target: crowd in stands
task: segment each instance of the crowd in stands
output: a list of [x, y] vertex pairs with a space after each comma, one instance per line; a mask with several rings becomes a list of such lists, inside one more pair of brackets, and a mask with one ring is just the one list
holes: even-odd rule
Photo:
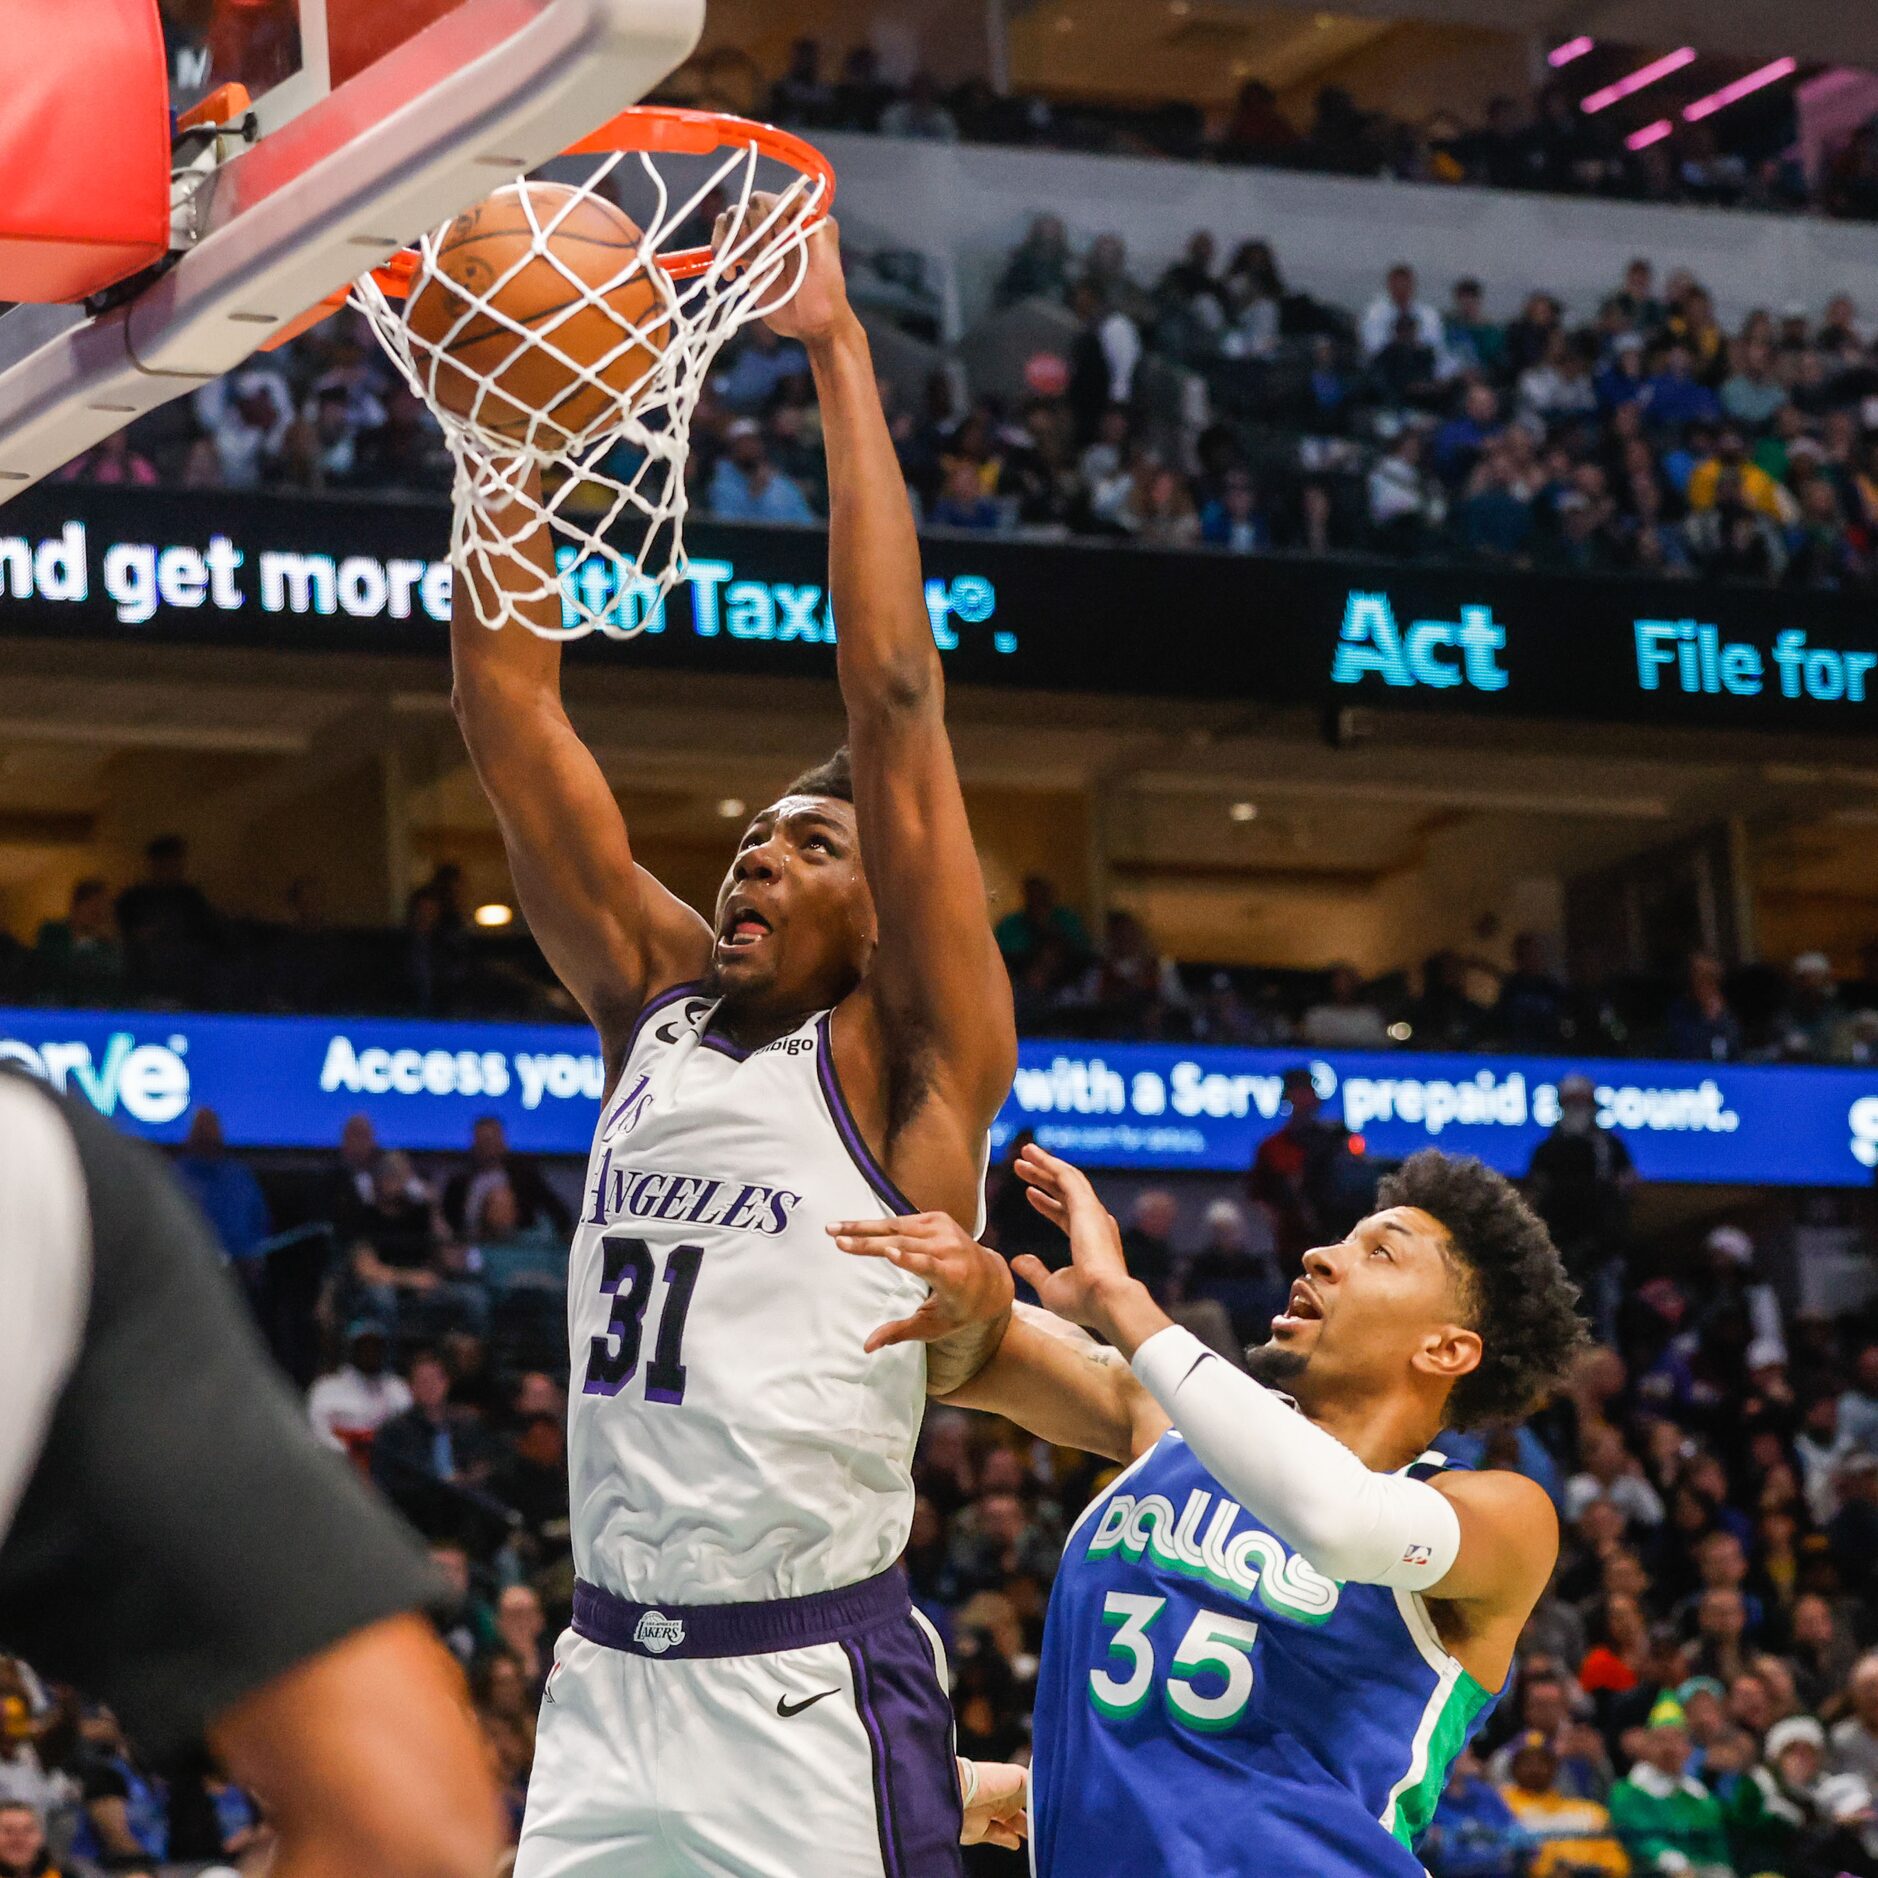
[[[1731, 1216], [1680, 1249], [1638, 1242], [1627, 1224], [1635, 1176], [1569, 1077], [1559, 1124], [1537, 1149], [1525, 1182], [1581, 1286], [1597, 1338], [1563, 1388], [1527, 1422], [1444, 1436], [1443, 1449], [1472, 1464], [1515, 1466], [1540, 1482], [1559, 1509], [1565, 1549], [1486, 1732], [1458, 1765], [1420, 1853], [1434, 1878], [1563, 1878], [1657, 1872], [1721, 1878], [1872, 1878], [1878, 1857], [1878, 1314], [1802, 1315], [1769, 1273], [1784, 1268]], [[511, 1155], [494, 1120], [479, 1123], [466, 1158], [432, 1167], [382, 1145], [360, 1115], [322, 1165], [250, 1169], [223, 1153], [212, 1115], [197, 1112], [181, 1162], [321, 1440], [346, 1454], [419, 1527], [448, 1590], [433, 1619], [466, 1670], [490, 1753], [518, 1823], [531, 1761], [536, 1709], [573, 1590], [565, 1474], [565, 1247], [573, 1182]], [[1070, 1524], [1113, 1466], [1033, 1441], [993, 1420], [935, 1408], [920, 1443], [906, 1571], [949, 1650], [961, 1753], [1023, 1759], [1048, 1590]], [[0, 1660], [0, 1878], [38, 1877], [48, 1833], [62, 1873], [154, 1871], [160, 1860], [230, 1857], [266, 1832], [252, 1799], [220, 1781], [212, 1765], [147, 1767], [107, 1713]], [[1287, 1080], [1288, 1113], [1258, 1147], [1240, 1196], [1148, 1186], [1123, 1207], [1130, 1263], [1174, 1314], [1226, 1355], [1263, 1338], [1305, 1246], [1342, 1233], [1372, 1202], [1376, 1171], [1300, 1074]], [[1016, 1143], [992, 1178], [987, 1237], [1003, 1250], [1063, 1259], [1062, 1244], [1024, 1203], [1010, 1168]], [[973, 1878], [1021, 1872], [1012, 1854], [971, 1853]], [[291, 1215], [297, 1227], [262, 1241], [245, 1236]]]
[[[954, 373], [883, 386], [902, 465], [926, 527], [1174, 548], [1346, 554], [1862, 591], [1878, 580], [1878, 346], [1852, 299], [1757, 310], [1726, 331], [1700, 282], [1637, 258], [1595, 308], [1534, 291], [1511, 321], [1488, 316], [1484, 283], [1463, 278], [1432, 294], [1408, 260], [1386, 268], [1367, 307], [1338, 308], [1289, 285], [1269, 244], [1248, 239], [1227, 252], [1204, 230], [1155, 279], [1138, 279], [1120, 237], [1105, 234], [1078, 251], [1058, 215], [1044, 213], [1008, 258], [996, 291], [1000, 303], [1059, 305], [1069, 318], [1059, 350], [1038, 352], [1022, 400], [960, 392]], [[357, 316], [344, 314], [67, 465], [63, 476], [114, 484], [442, 495], [450, 465], [434, 420], [383, 360]], [[802, 348], [759, 327], [732, 342], [695, 413], [687, 472], [695, 509], [723, 521], [814, 524], [827, 510], [818, 412]], [[1149, 396], [1152, 368], [1188, 373], [1200, 400]]]
[[[799, 129], [848, 131], [947, 143], [965, 141], [1139, 155], [1436, 183], [1793, 212], [1804, 209], [1861, 220], [1878, 214], [1878, 142], [1867, 125], [1837, 143], [1815, 180], [1792, 158], [1792, 118], [1776, 109], [1683, 127], [1675, 138], [1632, 152], [1619, 122], [1582, 112], [1577, 99], [1588, 87], [1560, 77], [1529, 97], [1495, 96], [1475, 123], [1445, 109], [1415, 123], [1362, 107], [1341, 85], [1325, 85], [1300, 121], [1261, 80], [1247, 80], [1228, 109], [1211, 113], [1186, 102], [1132, 108], [1026, 95], [999, 96], [975, 80], [947, 90], [922, 71], [895, 83], [868, 44], [855, 45], [836, 64], [817, 40], [802, 38], [763, 104], [771, 120]], [[711, 103], [713, 54], [675, 79], [673, 96]]]
[[[1370, 980], [1344, 962], [1309, 970], [1230, 968], [1172, 959], [1131, 911], [1111, 909], [1097, 939], [1044, 876], [1030, 876], [995, 930], [1011, 979], [1020, 1034], [1336, 1050], [1395, 1049], [1652, 1056], [1719, 1062], [1878, 1063], [1878, 941], [1867, 947], [1860, 975], [1839, 979], [1823, 952], [1728, 969], [1710, 953], [1692, 953], [1676, 973], [1633, 973], [1591, 982], [1568, 979], [1546, 935], [1516, 934], [1509, 965], [1447, 948], [1430, 954], [1416, 972], [1390, 971]], [[465, 916], [460, 870], [446, 862], [410, 895], [403, 928], [331, 928], [320, 917], [317, 881], [295, 882], [285, 921], [239, 920], [219, 913], [187, 875], [187, 844], [167, 835], [149, 844], [145, 877], [116, 895], [95, 877], [77, 883], [65, 918], [43, 922], [31, 946], [0, 928], [0, 1001], [84, 1008], [218, 1009], [556, 1021], [576, 1015], [526, 933], [485, 933]]]

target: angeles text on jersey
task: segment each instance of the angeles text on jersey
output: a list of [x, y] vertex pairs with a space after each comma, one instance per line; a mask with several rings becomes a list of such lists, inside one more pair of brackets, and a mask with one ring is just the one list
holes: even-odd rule
[[612, 1148], [605, 1152], [583, 1215], [584, 1224], [605, 1225], [621, 1219], [655, 1220], [776, 1236], [788, 1230], [793, 1209], [801, 1205], [803, 1195], [786, 1189], [724, 1177], [615, 1165]]

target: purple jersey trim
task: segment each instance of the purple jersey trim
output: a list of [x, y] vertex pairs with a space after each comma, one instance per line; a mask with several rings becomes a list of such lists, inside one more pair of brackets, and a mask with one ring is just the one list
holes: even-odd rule
[[819, 1085], [838, 1134], [855, 1165], [882, 1202], [896, 1215], [910, 1215], [921, 1211], [898, 1188], [870, 1151], [849, 1109], [834, 1062], [830, 1027], [831, 1013], [824, 1013], [817, 1023], [817, 1071]]

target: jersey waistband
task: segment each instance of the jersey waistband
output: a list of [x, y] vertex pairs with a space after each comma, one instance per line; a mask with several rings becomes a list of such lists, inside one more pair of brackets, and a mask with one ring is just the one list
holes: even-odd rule
[[896, 1566], [858, 1584], [790, 1599], [696, 1605], [649, 1605], [626, 1600], [584, 1581], [575, 1581], [572, 1628], [583, 1638], [600, 1646], [642, 1656], [688, 1659], [757, 1655], [839, 1641], [911, 1611], [907, 1580]]

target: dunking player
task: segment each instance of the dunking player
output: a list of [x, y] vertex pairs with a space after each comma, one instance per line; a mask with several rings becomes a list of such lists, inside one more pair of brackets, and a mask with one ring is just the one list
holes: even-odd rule
[[[1581, 1337], [1571, 1285], [1542, 1226], [1507, 1182], [1477, 1162], [1424, 1151], [1382, 1183], [1379, 1208], [1340, 1243], [1310, 1251], [1285, 1311], [1243, 1375], [1172, 1323], [1125, 1270], [1118, 1229], [1081, 1173], [1033, 1146], [1018, 1162], [1038, 1209], [1069, 1232], [1072, 1265], [1054, 1274], [1032, 1257], [1014, 1263], [1051, 1311], [1106, 1335], [1106, 1349], [1040, 1314], [1021, 1312], [992, 1360], [953, 1400], [1006, 1415], [1048, 1440], [1130, 1461], [1074, 1526], [1051, 1598], [1036, 1698], [1030, 1827], [1039, 1878], [1127, 1871], [1197, 1878], [1308, 1872], [1312, 1878], [1409, 1878], [1423, 1870], [1413, 1851], [1456, 1756], [1488, 1711], [1557, 1555], [1557, 1521], [1544, 1491], [1516, 1473], [1459, 1471], [1428, 1448], [1442, 1427], [1519, 1414], [1559, 1372]], [[956, 1255], [956, 1224], [930, 1217], [835, 1227], [842, 1248], [923, 1272]]]
[[[746, 828], [709, 925], [635, 863], [619, 807], [563, 710], [555, 645], [526, 630], [487, 631], [459, 604], [453, 629], [457, 710], [535, 938], [601, 1034], [608, 1082], [570, 1264], [570, 1463], [577, 1594], [543, 1710], [517, 1878], [708, 1873], [737, 1878], [918, 1878], [958, 1871], [961, 1795], [935, 1641], [912, 1611], [895, 1564], [911, 1525], [910, 1463], [925, 1397], [960, 1387], [997, 1346], [1012, 1291], [1001, 1262], [971, 1247], [943, 1303], [906, 1272], [841, 1258], [824, 1231], [834, 1218], [929, 1208], [976, 1225], [988, 1128], [1014, 1072], [1014, 1022], [949, 742], [912, 518], [830, 226], [813, 237], [804, 284], [774, 326], [806, 347], [820, 399], [831, 489], [830, 562], [850, 751], [799, 779]], [[1022, 1806], [1009, 1787], [983, 1805]]]

